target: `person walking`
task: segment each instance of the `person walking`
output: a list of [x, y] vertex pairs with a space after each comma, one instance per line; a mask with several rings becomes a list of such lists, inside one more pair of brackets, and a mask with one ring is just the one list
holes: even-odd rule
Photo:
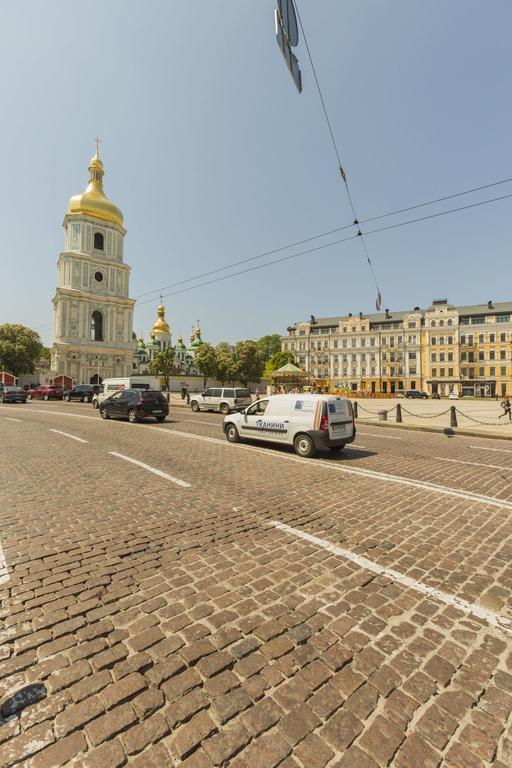
[[501, 403], [501, 407], [503, 408], [503, 413], [498, 417], [500, 418], [507, 415], [508, 413], [509, 420], [512, 421], [512, 408], [510, 400], [508, 395], [506, 395], [504, 399]]

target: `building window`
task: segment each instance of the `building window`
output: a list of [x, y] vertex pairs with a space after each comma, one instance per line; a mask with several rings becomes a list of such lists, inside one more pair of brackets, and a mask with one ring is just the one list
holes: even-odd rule
[[440, 362], [444, 362], [445, 360], [445, 353], [440, 353], [440, 354], [439, 358]]
[[432, 337], [431, 341], [432, 345], [436, 345], [437, 341], [436, 337]]
[[437, 374], [437, 370], [438, 369], [434, 368], [432, 370], [432, 375], [434, 378]]
[[480, 343], [484, 343], [484, 334], [479, 334], [478, 338], [479, 342]]
[[416, 328], [416, 322], [409, 322], [408, 324], [408, 328]]
[[500, 342], [506, 342], [506, 333], [500, 333]]
[[490, 376], [495, 376], [495, 367], [490, 367]]
[[510, 320], [510, 315], [508, 314], [504, 314], [500, 315], [496, 315], [496, 322], [499, 323], [509, 322]]
[[449, 368], [448, 371], [448, 375], [449, 377], [453, 377], [454, 373], [453, 375], [453, 368]]
[[452, 326], [452, 320], [450, 319], [447, 320], [447, 325], [450, 326]]
[[432, 362], [436, 362], [436, 353], [432, 353], [431, 356], [431, 360]]
[[466, 337], [465, 335], [461, 335], [460, 340], [460, 344], [465, 344], [466, 342]]
[[439, 326], [444, 326], [444, 321], [442, 318], [439, 322]]
[[440, 368], [440, 377], [444, 377], [445, 375], [445, 368]]
[[478, 356], [479, 361], [483, 361], [485, 358], [484, 351], [479, 351]]
[[507, 376], [506, 375], [506, 367], [501, 367], [500, 370], [500, 375], [503, 377]]
[[98, 311], [93, 311], [91, 318], [91, 333], [90, 337], [92, 341], [103, 341], [103, 318], [102, 313]]
[[434, 327], [436, 326], [436, 321], [434, 320], [431, 321], [431, 326]]
[[96, 232], [94, 234], [94, 249], [103, 251], [104, 249], [104, 237], [102, 233]]
[[485, 371], [484, 367], [479, 367], [479, 374], [477, 374], [481, 377], [484, 377], [485, 373]]
[[506, 358], [506, 351], [505, 349], [501, 349], [500, 352], [500, 360], [505, 360]]
[[448, 361], [453, 361], [453, 354], [454, 353], [450, 352], [448, 354]]
[[489, 354], [491, 360], [494, 360], [495, 358], [495, 351], [493, 350], [491, 350]]

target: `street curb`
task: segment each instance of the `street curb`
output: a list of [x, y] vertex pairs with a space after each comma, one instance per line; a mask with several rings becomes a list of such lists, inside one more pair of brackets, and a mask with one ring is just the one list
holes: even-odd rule
[[512, 436], [498, 435], [492, 433], [471, 431], [463, 428], [439, 427], [431, 427], [416, 425], [409, 425], [392, 422], [366, 421], [368, 420], [358, 418], [356, 422], [384, 428], [411, 430], [450, 435], [456, 435], [476, 437], [499, 440], [512, 440]]

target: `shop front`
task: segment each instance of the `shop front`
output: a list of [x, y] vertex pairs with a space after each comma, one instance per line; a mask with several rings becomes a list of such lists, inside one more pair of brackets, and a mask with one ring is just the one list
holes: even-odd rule
[[461, 391], [463, 396], [478, 397], [496, 397], [497, 391], [495, 380], [463, 380], [461, 383]]

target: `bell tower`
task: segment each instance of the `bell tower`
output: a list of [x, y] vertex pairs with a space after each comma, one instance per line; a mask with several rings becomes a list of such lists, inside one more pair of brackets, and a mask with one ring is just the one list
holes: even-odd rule
[[133, 309], [135, 301], [129, 298], [129, 282], [130, 268], [123, 260], [125, 230], [123, 224], [123, 216], [119, 208], [106, 197], [103, 187], [104, 167], [99, 155], [99, 139], [97, 139], [96, 153], [89, 163], [89, 183], [84, 192], [71, 198], [64, 220], [65, 244], [58, 260], [57, 288], [53, 301], [55, 313], [54, 343], [52, 349], [52, 371], [72, 377], [74, 383], [98, 383], [106, 377], [129, 376], [133, 370], [133, 359], [136, 343], [133, 339]]

